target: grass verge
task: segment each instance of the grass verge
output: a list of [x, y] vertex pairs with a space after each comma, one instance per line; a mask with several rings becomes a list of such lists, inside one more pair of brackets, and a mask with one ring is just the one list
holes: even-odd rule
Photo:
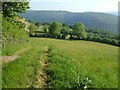
[[36, 87], [37, 78], [38, 72], [40, 68], [41, 64], [40, 66], [40, 57], [43, 52], [42, 49], [38, 49], [35, 47], [33, 48], [32, 48], [28, 51], [23, 53], [18, 59], [10, 63], [4, 64], [2, 68], [2, 87], [5, 88], [29, 88]]

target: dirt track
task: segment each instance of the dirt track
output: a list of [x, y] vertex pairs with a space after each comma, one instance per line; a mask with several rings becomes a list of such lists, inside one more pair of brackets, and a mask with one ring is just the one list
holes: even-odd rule
[[31, 47], [27, 48], [22, 49], [15, 53], [15, 55], [9, 56], [0, 56], [0, 60], [7, 62], [16, 60], [20, 55], [30, 49]]
[[13, 61], [20, 56], [0, 56], [0, 60], [9, 61]]

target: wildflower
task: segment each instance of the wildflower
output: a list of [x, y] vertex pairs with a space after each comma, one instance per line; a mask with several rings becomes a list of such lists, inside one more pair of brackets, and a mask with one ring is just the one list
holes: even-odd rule
[[87, 89], [87, 86], [85, 86], [84, 89]]
[[85, 79], [88, 80], [88, 77]]

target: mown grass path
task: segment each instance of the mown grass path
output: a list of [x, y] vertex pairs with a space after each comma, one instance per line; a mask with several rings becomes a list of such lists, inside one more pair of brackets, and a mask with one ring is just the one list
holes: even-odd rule
[[15, 55], [7, 56], [0, 56], [0, 60], [4, 61], [2, 62], [5, 63], [10, 62], [15, 60], [20, 57], [21, 54], [29, 50], [30, 49], [32, 48], [30, 47], [26, 48], [24, 48], [16, 52]]
[[[30, 42], [31, 46], [30, 44], [27, 48], [23, 48], [15, 53], [14, 55], [10, 56], [6, 56], [6, 58], [1, 60], [5, 60], [3, 61], [2, 70], [3, 70], [2, 73], [3, 77], [2, 78], [3, 82], [2, 80], [2, 87], [5, 88], [46, 88], [46, 84], [47, 76], [45, 72], [44, 73], [44, 69], [47, 67], [48, 51], [47, 45], [38, 45], [37, 42], [33, 44]], [[6, 61], [11, 61], [13, 62], [5, 63], [3, 62]]]
[[40, 58], [40, 65], [41, 67], [38, 72], [37, 79], [38, 79], [37, 82], [37, 88], [48, 88], [46, 87], [47, 85], [47, 75], [44, 71], [48, 65], [47, 61], [48, 63], [48, 47], [46, 47], [48, 46], [44, 47], [44, 49], [43, 53]]

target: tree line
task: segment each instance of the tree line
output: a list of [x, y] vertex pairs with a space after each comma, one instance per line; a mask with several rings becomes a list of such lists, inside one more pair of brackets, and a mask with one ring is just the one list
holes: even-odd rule
[[93, 30], [86, 27], [85, 26], [82, 22], [77, 22], [73, 25], [69, 26], [70, 25], [59, 23], [61, 22], [55, 21], [57, 22], [49, 23], [31, 23], [29, 28], [30, 32], [29, 33], [30, 37], [47, 37], [54, 38], [63, 39], [78, 40], [85, 40], [98, 42], [103, 43], [114, 45], [118, 46], [120, 41], [120, 35], [116, 35], [110, 32], [105, 32], [101, 30], [97, 29]]
[[[29, 35], [33, 37], [33, 36], [36, 37], [49, 37], [63, 39], [67, 39], [65, 38], [75, 40], [75, 39], [80, 40], [86, 40], [99, 42], [104, 43], [115, 45], [117, 45], [118, 47], [120, 40], [120, 35], [115, 35], [112, 33], [108, 32], [104, 32], [101, 30], [93, 30], [86, 28], [84, 24], [80, 22], [77, 22], [73, 25], [69, 26], [65, 24], [63, 24], [59, 22], [53, 22], [52, 24], [48, 23], [41, 24], [39, 23], [31, 23], [29, 27]], [[11, 18], [17, 15], [19, 14], [17, 13], [21, 13], [27, 11], [25, 10], [30, 8], [29, 6], [29, 2], [30, 1], [26, 0], [26, 2], [2, 2], [2, 15], [7, 18]]]

